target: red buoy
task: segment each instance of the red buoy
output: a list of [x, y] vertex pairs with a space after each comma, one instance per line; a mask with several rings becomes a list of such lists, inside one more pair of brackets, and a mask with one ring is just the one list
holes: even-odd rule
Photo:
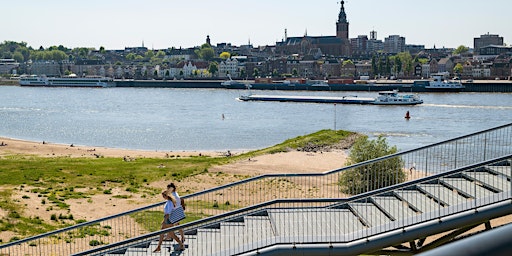
[[410, 116], [410, 115], [409, 111], [407, 111], [405, 117], [403, 118], [408, 119], [412, 118]]

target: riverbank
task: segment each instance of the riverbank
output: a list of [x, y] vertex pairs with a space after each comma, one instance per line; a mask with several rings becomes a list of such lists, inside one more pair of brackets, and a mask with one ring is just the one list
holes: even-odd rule
[[14, 154], [33, 155], [41, 157], [88, 157], [92, 158], [105, 157], [125, 157], [148, 158], [168, 158], [171, 156], [197, 156], [201, 155], [214, 157], [221, 156], [226, 152], [206, 151], [157, 151], [139, 150], [123, 149], [100, 147], [87, 146], [70, 144], [58, 144], [46, 141], [37, 142], [0, 137], [0, 156], [5, 155]]

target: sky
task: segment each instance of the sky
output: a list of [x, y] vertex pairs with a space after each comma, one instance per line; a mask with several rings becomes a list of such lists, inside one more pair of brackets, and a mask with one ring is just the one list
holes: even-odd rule
[[[285, 37], [285, 28], [289, 37], [308, 35], [313, 36], [332, 36], [336, 34], [336, 23], [340, 8], [339, 0], [317, 0], [313, 1], [297, 0], [259, 0], [255, 1], [235, 0], [89, 0], [85, 1], [69, 0], [18, 0], [2, 3], [0, 42], [7, 41], [25, 42], [34, 48], [62, 45], [69, 48], [82, 47], [121, 49], [143, 45], [151, 49], [184, 48], [198, 46], [204, 43], [208, 34], [213, 45], [220, 43], [231, 43], [235, 45], [245, 45], [250, 43], [255, 46], [273, 45]], [[349, 37], [354, 38], [360, 35], [368, 35], [373, 30], [377, 31], [377, 38], [382, 40], [389, 35], [399, 35], [406, 38], [406, 44], [423, 45], [427, 48], [438, 47], [455, 48], [462, 45], [472, 48], [474, 38], [487, 33], [501, 35], [507, 45], [512, 45], [512, 0], [431, 0], [427, 1], [407, 0], [347, 0], [344, 5], [350, 25], [349, 30]]]

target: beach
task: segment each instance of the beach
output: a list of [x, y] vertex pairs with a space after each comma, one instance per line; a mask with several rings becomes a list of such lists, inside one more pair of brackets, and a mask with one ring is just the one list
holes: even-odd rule
[[[274, 173], [315, 173], [327, 171], [345, 166], [346, 152], [342, 150], [333, 150], [328, 152], [304, 152], [294, 151], [282, 153], [263, 155], [220, 166], [215, 166], [209, 169], [208, 173], [196, 175], [192, 178], [186, 178], [179, 182], [180, 191], [199, 191], [221, 185], [238, 180], [242, 177], [246, 177]], [[225, 156], [226, 152], [216, 151], [148, 151], [74, 145], [68, 145], [56, 144], [45, 141], [38, 142], [21, 140], [0, 137], [0, 157], [17, 154], [26, 155], [32, 155], [40, 157], [70, 157], [93, 158], [99, 157], [140, 158], [160, 158], [164, 159], [173, 156], [185, 157], [190, 156], [207, 156], [216, 157]], [[129, 199], [114, 198], [109, 195], [99, 194], [93, 196], [92, 200], [82, 199], [75, 199], [66, 201], [70, 206], [71, 213], [78, 219], [92, 220], [161, 201], [161, 197], [148, 198], [135, 195]], [[28, 209], [35, 209], [34, 216], [40, 216], [44, 219], [50, 219], [50, 213], [42, 206], [38, 200], [26, 200]], [[14, 199], [19, 200], [32, 194], [28, 186], [23, 190], [15, 190]], [[170, 180], [161, 180], [149, 184], [149, 187], [164, 188]], [[229, 177], [220, 177], [211, 174], [221, 172]], [[112, 191], [114, 195], [123, 192], [120, 187], [118, 191]], [[0, 216], [8, 214], [0, 210]], [[235, 155], [243, 152], [230, 152]], [[86, 202], [94, 202], [94, 206]]]

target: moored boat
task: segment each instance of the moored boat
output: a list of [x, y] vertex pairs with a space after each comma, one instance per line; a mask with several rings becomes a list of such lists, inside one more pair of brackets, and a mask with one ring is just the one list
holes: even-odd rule
[[95, 76], [85, 77], [79, 77], [75, 75], [66, 76], [62, 77], [49, 77], [33, 75], [28, 76], [21, 76], [19, 82], [20, 86], [31, 86], [54, 87], [99, 87], [97, 88], [106, 87], [114, 87], [115, 83], [112, 78]]
[[439, 75], [435, 74], [437, 75], [432, 75], [432, 80], [426, 80], [414, 81], [414, 86], [418, 86], [423, 87], [426, 89], [424, 90], [435, 92], [435, 91], [442, 92], [457, 92], [462, 90], [466, 87], [458, 80], [448, 81], [443, 78], [443, 75]]

